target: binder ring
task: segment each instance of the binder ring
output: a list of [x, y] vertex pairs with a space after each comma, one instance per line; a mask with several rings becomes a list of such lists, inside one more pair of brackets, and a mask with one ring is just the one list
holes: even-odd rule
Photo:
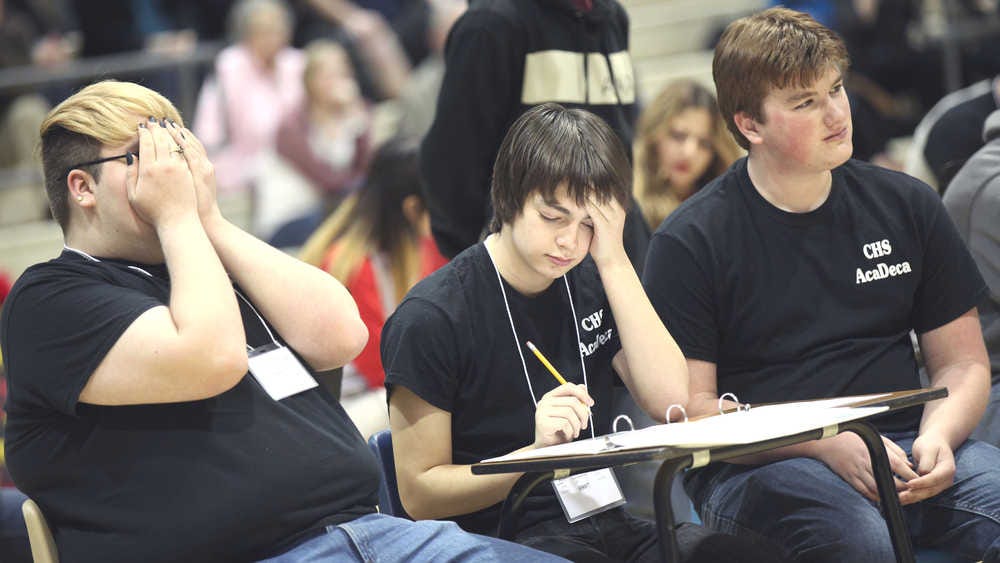
[[623, 420], [628, 424], [630, 430], [634, 430], [634, 426], [633, 422], [629, 416], [624, 414], [620, 414], [613, 420], [612, 427], [612, 432], [615, 433], [619, 432], [618, 427], [618, 423]]
[[718, 406], [719, 414], [726, 414], [723, 405], [724, 401], [727, 397], [737, 404], [736, 412], [746, 412], [751, 409], [751, 405], [748, 403], [740, 403], [737, 397], [734, 393], [728, 392], [719, 397]]
[[683, 422], [688, 422], [688, 417], [685, 408], [679, 404], [671, 404], [667, 409], [665, 415], [665, 421], [667, 424], [671, 424], [670, 415], [672, 411], [675, 408], [680, 410], [683, 416]]

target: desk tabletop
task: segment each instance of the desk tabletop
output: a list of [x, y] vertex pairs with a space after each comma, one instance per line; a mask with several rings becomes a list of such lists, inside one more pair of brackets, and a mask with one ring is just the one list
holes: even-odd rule
[[[629, 464], [643, 461], [677, 459], [692, 455], [692, 466], [700, 466], [712, 461], [720, 461], [816, 439], [821, 439], [837, 434], [839, 428], [853, 422], [847, 421], [749, 443], [686, 447], [678, 446], [658, 446], [624, 449], [610, 449], [596, 453], [551, 456], [527, 459], [485, 461], [472, 465], [472, 473], [477, 474], [492, 474], [517, 472], [578, 471]], [[901, 391], [881, 395], [875, 398], [862, 397], [855, 403], [844, 405], [852, 408], [865, 407], [886, 407], [861, 418], [910, 407], [947, 397], [947, 389], [943, 387]], [[798, 402], [806, 407], [810, 401]]]

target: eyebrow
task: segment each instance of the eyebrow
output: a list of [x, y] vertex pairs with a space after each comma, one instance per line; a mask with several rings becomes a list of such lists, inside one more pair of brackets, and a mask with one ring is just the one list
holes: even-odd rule
[[561, 205], [555, 200], [551, 200], [543, 198], [543, 203], [547, 206], [568, 215], [571, 215], [571, 213], [568, 209]]
[[[554, 200], [550, 200], [543, 198], [543, 203], [547, 206], [552, 208], [566, 215], [571, 216], [573, 215], [571, 211], [558, 203], [558, 201]], [[590, 220], [591, 218], [588, 212], [580, 221]]]
[[[800, 90], [802, 91], [795, 92], [791, 94], [785, 99], [786, 103], [794, 103], [805, 99], [815, 95], [816, 92], [812, 90]], [[839, 74], [833, 84], [835, 85], [843, 82], [843, 74]]]

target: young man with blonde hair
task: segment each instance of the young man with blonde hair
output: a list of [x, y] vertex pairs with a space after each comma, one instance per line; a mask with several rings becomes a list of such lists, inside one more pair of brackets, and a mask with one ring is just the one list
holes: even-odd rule
[[[737, 20], [726, 29], [716, 48], [713, 69], [720, 108], [733, 135], [750, 153], [673, 213], [653, 237], [643, 281], [652, 303], [686, 355], [691, 381], [691, 415], [715, 412], [720, 394], [734, 393], [741, 402], [756, 403], [887, 392], [921, 386], [909, 331], [916, 331], [932, 385], [948, 387], [949, 398], [873, 420], [883, 437], [911, 535], [917, 545], [933, 545], [973, 559], [996, 561], [1000, 555], [1000, 450], [967, 438], [982, 414], [989, 388], [989, 369], [975, 307], [987, 292], [983, 280], [933, 190], [908, 176], [852, 159], [852, 120], [843, 82], [849, 61], [841, 38], [806, 15], [778, 7]], [[881, 562], [894, 560], [888, 530], [877, 505], [877, 493], [866, 448], [852, 433], [745, 458], [740, 463], [711, 465], [690, 473], [685, 483], [705, 523], [715, 529], [778, 541], [800, 561]]]
[[515, 560], [542, 556], [510, 543], [474, 537], [441, 523], [415, 523], [376, 514], [379, 465], [341, 407], [315, 381], [314, 372], [343, 365], [360, 351], [368, 334], [348, 293], [335, 279], [255, 239], [224, 219], [216, 205], [213, 169], [200, 142], [182, 124], [176, 109], [162, 96], [136, 84], [108, 81], [88, 86], [53, 109], [41, 128], [42, 165], [53, 214], [64, 231], [65, 248], [59, 257], [28, 269], [16, 283], [3, 310], [0, 339], [10, 385], [6, 451], [10, 472], [17, 486], [38, 502], [52, 527], [61, 559], [68, 561], [243, 561], [270, 558], [283, 562], [378, 559], [399, 562], [415, 559]]

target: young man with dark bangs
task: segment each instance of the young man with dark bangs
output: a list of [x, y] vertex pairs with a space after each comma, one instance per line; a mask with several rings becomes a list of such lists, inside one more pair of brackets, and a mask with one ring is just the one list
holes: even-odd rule
[[[989, 392], [989, 368], [975, 307], [986, 294], [986, 286], [935, 192], [908, 176], [852, 159], [852, 120], [843, 82], [849, 59], [840, 37], [805, 14], [776, 7], [736, 21], [727, 28], [716, 47], [713, 68], [720, 108], [733, 135], [750, 154], [680, 207], [654, 234], [643, 280], [651, 301], [686, 355], [691, 381], [689, 415], [714, 412], [721, 394], [733, 393], [746, 404], [887, 392], [920, 387], [918, 365], [910, 339], [911, 330], [917, 333], [931, 385], [948, 387], [949, 398], [872, 420], [881, 432], [911, 535], [917, 546], [936, 546], [975, 560], [997, 561], [1000, 556], [1000, 450], [967, 438], [983, 412]], [[780, 543], [799, 561], [882, 562], [896, 559], [879, 505], [867, 449], [854, 433], [843, 434], [742, 459], [740, 463], [714, 464], [688, 473], [685, 485], [707, 527], [751, 537], [764, 537]]]
[[[413, 288], [384, 327], [382, 346], [399, 489], [404, 508], [415, 518], [447, 518], [476, 533], [495, 534], [502, 502], [520, 474], [473, 476], [469, 466], [485, 458], [610, 433], [613, 384], [623, 381], [644, 409], [662, 421], [670, 404], [687, 404], [687, 375], [682, 354], [653, 311], [621, 241], [632, 172], [622, 144], [603, 120], [585, 111], [545, 103], [526, 112], [513, 124], [501, 146], [492, 176], [493, 233]], [[579, 475], [581, 486], [606, 487], [611, 500], [589, 516], [562, 510], [553, 486], [536, 488], [518, 522], [515, 541], [577, 561], [659, 561], [655, 525], [626, 515], [610, 469]], [[766, 546], [684, 524], [677, 532], [684, 561], [775, 561], [781, 557]], [[561, 385], [528, 348], [531, 341], [567, 381]]]

